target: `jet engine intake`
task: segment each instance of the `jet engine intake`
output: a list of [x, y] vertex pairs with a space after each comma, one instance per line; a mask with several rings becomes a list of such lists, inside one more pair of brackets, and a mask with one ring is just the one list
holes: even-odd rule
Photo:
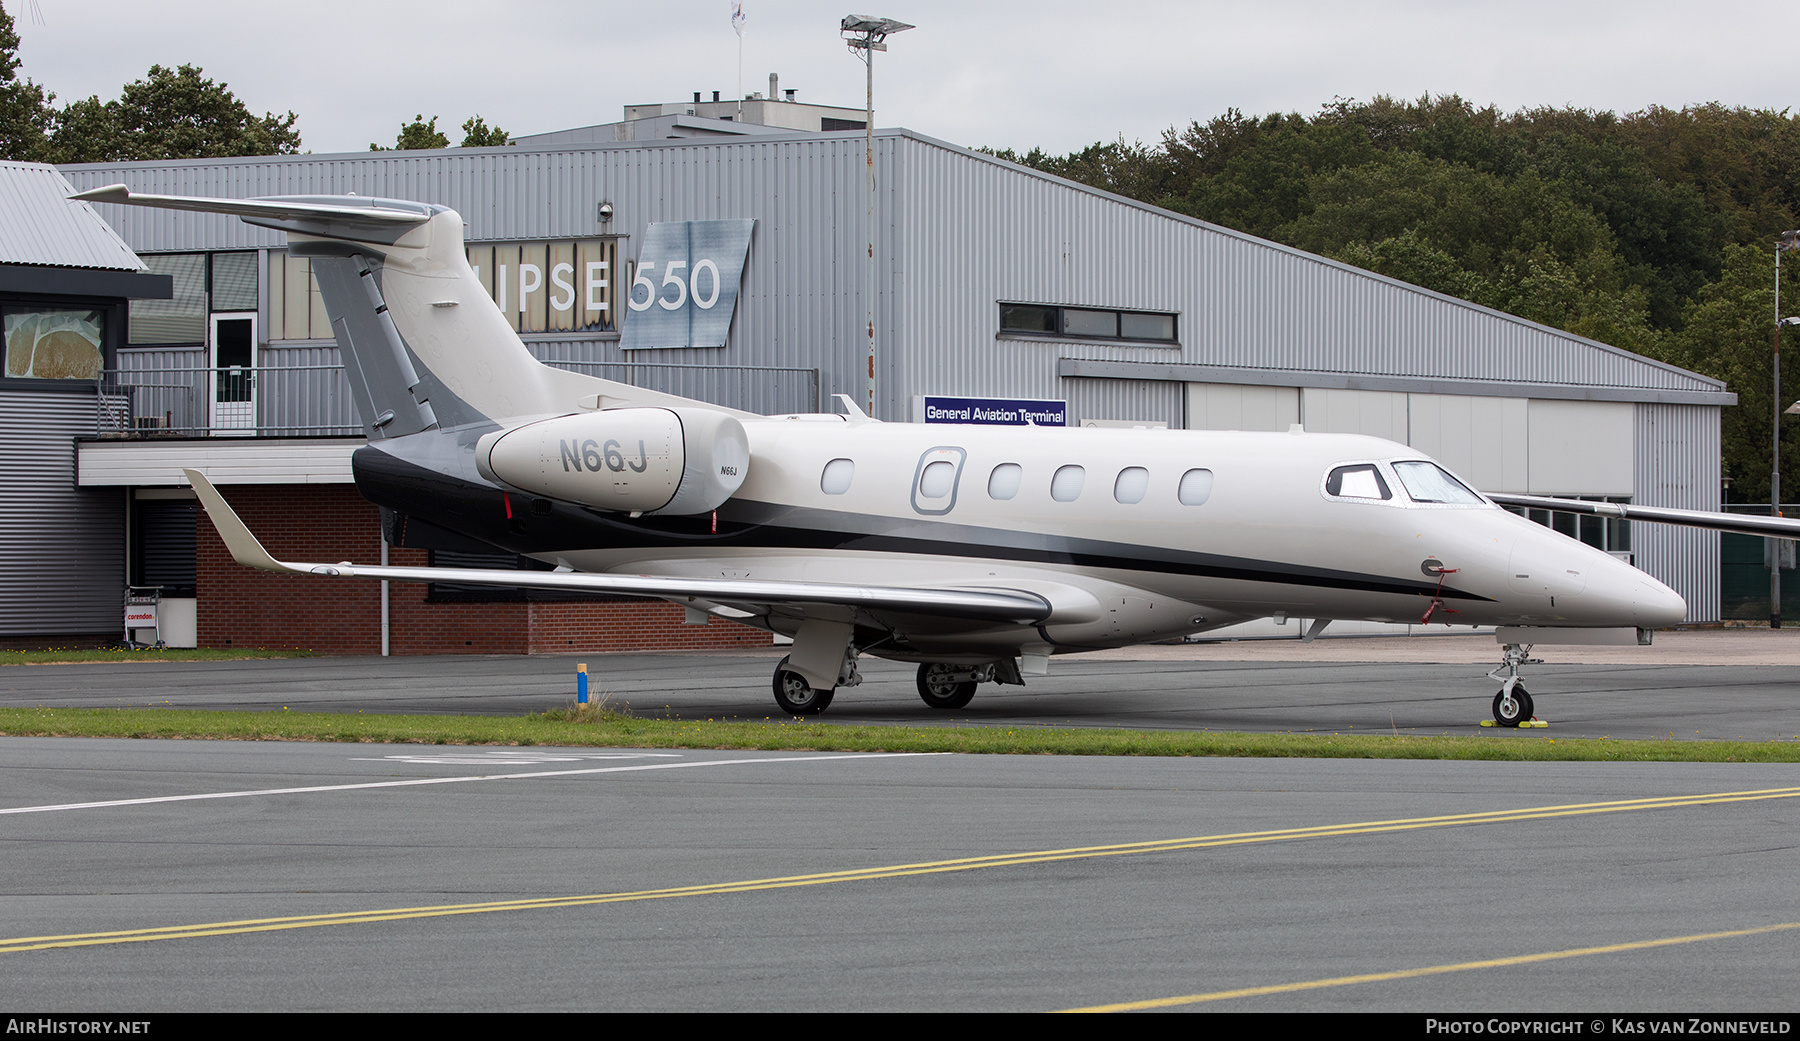
[[742, 486], [749, 463], [748, 438], [740, 422], [727, 414], [706, 409], [641, 407], [612, 409], [540, 421], [486, 435], [477, 443], [476, 462], [482, 476], [521, 491], [616, 512], [677, 515], [702, 514], [717, 508]]

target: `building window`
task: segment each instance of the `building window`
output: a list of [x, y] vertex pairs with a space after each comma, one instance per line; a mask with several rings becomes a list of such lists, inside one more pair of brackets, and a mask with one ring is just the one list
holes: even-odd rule
[[[1508, 507], [1509, 511], [1601, 550], [1628, 559], [1631, 553], [1630, 522], [1622, 518], [1587, 515], [1524, 508]], [[1553, 496], [1559, 498], [1630, 505], [1632, 499], [1628, 496], [1570, 495]]]
[[1178, 346], [1178, 316], [1172, 313], [1144, 312], [1034, 304], [1002, 303], [1000, 307], [1000, 338], [1076, 340], [1141, 343]]
[[104, 311], [89, 309], [9, 308], [4, 310], [5, 374], [8, 378], [94, 380], [103, 366], [105, 333]]
[[208, 311], [206, 293], [206, 255], [202, 253], [146, 255], [143, 259], [150, 273], [172, 276], [173, 297], [166, 300], [132, 300], [129, 305], [128, 342], [133, 345], [196, 345], [205, 343]]

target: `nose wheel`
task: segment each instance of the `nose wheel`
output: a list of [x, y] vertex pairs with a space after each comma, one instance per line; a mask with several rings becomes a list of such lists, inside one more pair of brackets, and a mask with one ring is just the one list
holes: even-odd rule
[[1494, 719], [1501, 727], [1516, 728], [1533, 717], [1534, 709], [1532, 698], [1523, 686], [1510, 683], [1494, 697], [1492, 708]]
[[1516, 728], [1534, 718], [1534, 702], [1522, 683], [1520, 668], [1528, 664], [1541, 664], [1542, 660], [1529, 657], [1530, 645], [1507, 644], [1504, 648], [1502, 665], [1489, 673], [1489, 678], [1502, 680], [1502, 687], [1493, 700], [1492, 710], [1495, 723], [1502, 727]]

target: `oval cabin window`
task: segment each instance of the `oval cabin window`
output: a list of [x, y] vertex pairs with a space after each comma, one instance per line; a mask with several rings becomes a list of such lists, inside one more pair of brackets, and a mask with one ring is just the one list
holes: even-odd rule
[[1209, 469], [1197, 468], [1186, 471], [1181, 478], [1178, 488], [1178, 497], [1181, 504], [1191, 506], [1203, 505], [1209, 498], [1213, 483], [1213, 473]]
[[918, 490], [921, 497], [935, 499], [945, 497], [951, 490], [955, 474], [955, 465], [948, 461], [938, 460], [925, 466], [920, 476]]
[[993, 500], [1009, 500], [1015, 497], [1019, 490], [1022, 479], [1022, 467], [1015, 463], [1004, 463], [995, 467], [991, 473], [988, 483], [988, 493]]
[[1115, 481], [1114, 495], [1116, 501], [1122, 504], [1137, 504], [1145, 498], [1149, 477], [1147, 469], [1142, 467], [1129, 467], [1120, 471]]
[[821, 490], [827, 495], [840, 495], [845, 493], [850, 487], [854, 472], [854, 462], [847, 458], [838, 458], [830, 461], [824, 467], [820, 482]]
[[1051, 485], [1051, 495], [1054, 500], [1060, 502], [1070, 502], [1076, 500], [1081, 493], [1085, 479], [1085, 469], [1078, 465], [1064, 465], [1055, 471]]

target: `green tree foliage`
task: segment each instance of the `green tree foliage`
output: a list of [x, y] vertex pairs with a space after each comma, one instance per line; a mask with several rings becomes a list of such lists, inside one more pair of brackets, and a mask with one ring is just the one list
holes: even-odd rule
[[144, 78], [125, 85], [118, 100], [101, 103], [96, 96], [67, 106], [54, 116], [50, 152], [54, 162], [81, 162], [115, 160], [152, 160], [290, 154], [297, 152], [301, 143], [295, 114], [255, 116], [225, 85], [206, 78], [200, 68], [184, 64], [173, 70], [154, 64]]
[[479, 115], [474, 115], [461, 126], [465, 135], [459, 147], [485, 147], [504, 146], [510, 143], [510, 134], [497, 126], [490, 128]]
[[[419, 113], [412, 122], [402, 124], [392, 150], [372, 142], [369, 147], [371, 151], [422, 149], [441, 149], [450, 147], [449, 138], [435, 126], [439, 117], [435, 115], [428, 120]], [[504, 146], [510, 142], [510, 136], [500, 127], [489, 128], [482, 117], [476, 114], [462, 124], [464, 135], [460, 147]]]
[[440, 149], [449, 147], [448, 138], [436, 128], [437, 117], [435, 115], [428, 121], [419, 113], [411, 123], [402, 123], [392, 150], [371, 142], [369, 151], [431, 149]]
[[41, 161], [46, 154], [53, 96], [28, 79], [19, 79], [20, 61], [17, 54], [20, 43], [12, 17], [0, 6], [0, 157], [16, 161]]
[[[1722, 274], [1718, 280], [1703, 287], [1687, 312], [1683, 330], [1671, 338], [1666, 360], [1723, 380], [1739, 396], [1738, 406], [1722, 410], [1722, 435], [1725, 476], [1731, 480], [1734, 501], [1768, 502], [1770, 487], [1773, 410], [1773, 339], [1775, 300], [1773, 251], [1767, 247], [1727, 245], [1722, 252]], [[1800, 426], [1794, 418], [1783, 419], [1782, 468], [1783, 499], [1793, 501], [1800, 486]], [[1800, 334], [1789, 328], [1783, 338], [1783, 406], [1800, 397]], [[1781, 295], [1784, 313], [1793, 314], [1800, 299], [1800, 257], [1792, 253], [1783, 258]]]

